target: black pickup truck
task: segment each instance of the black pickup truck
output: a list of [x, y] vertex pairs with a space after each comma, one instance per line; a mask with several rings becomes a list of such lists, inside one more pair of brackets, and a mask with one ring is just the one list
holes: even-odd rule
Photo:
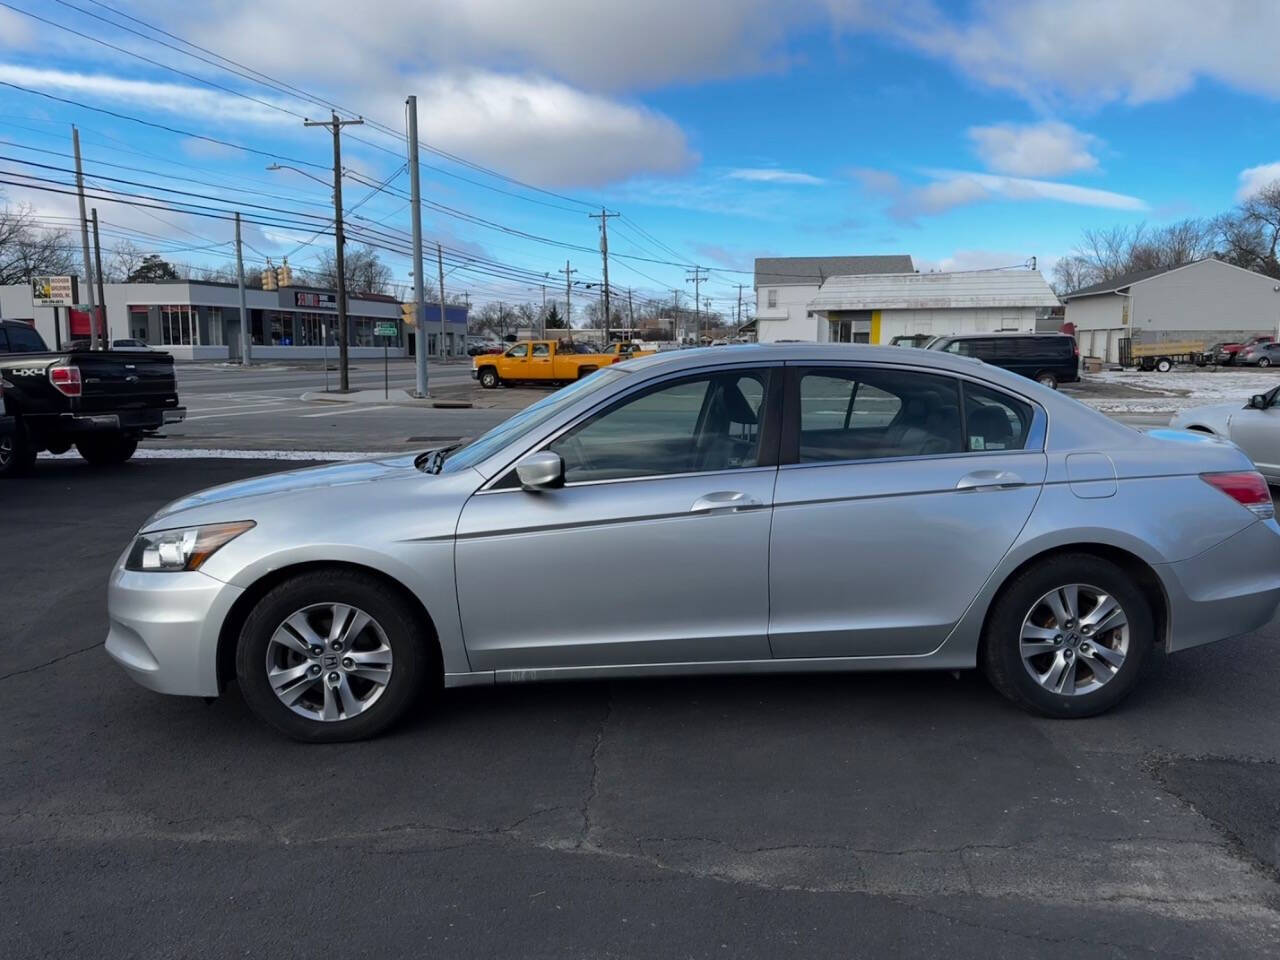
[[22, 321], [0, 321], [0, 394], [4, 402], [0, 418], [0, 477], [19, 474], [30, 468], [41, 449], [60, 454], [74, 446], [84, 459], [94, 465], [119, 464], [133, 456], [140, 438], [152, 435], [167, 423], [178, 422], [186, 418], [176, 391], [173, 357], [161, 351], [94, 351], [78, 349], [51, 352], [37, 331]]

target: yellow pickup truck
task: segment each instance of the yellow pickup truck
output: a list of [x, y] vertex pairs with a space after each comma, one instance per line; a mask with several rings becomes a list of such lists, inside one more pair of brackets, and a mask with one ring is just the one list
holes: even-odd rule
[[605, 347], [601, 353], [614, 357], [616, 362], [627, 359], [652, 355], [657, 351], [637, 347], [633, 342], [614, 342]]
[[626, 358], [604, 353], [578, 353], [571, 345], [555, 340], [540, 340], [514, 344], [501, 355], [481, 355], [474, 358], [472, 375], [484, 388], [491, 389], [505, 383], [528, 381], [561, 383], [579, 379], [600, 368]]

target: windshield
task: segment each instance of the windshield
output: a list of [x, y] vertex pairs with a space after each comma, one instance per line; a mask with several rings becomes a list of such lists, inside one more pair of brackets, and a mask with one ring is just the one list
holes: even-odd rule
[[451, 473], [474, 466], [552, 418], [573, 403], [614, 383], [628, 374], [626, 370], [611, 366], [587, 376], [550, 394], [492, 429], [466, 446], [449, 455], [442, 465], [441, 472]]

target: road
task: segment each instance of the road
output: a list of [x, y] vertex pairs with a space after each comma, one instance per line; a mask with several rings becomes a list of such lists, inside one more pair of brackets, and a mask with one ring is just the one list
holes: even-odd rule
[[682, 957], [1260, 957], [1280, 944], [1280, 718], [1273, 679], [1280, 674], [1280, 626], [1152, 663], [1143, 685], [1121, 709], [1091, 721], [1055, 722], [1028, 717], [1002, 700], [976, 675], [925, 674], [591, 682], [451, 691], [391, 735], [370, 743], [308, 747], [282, 740], [252, 718], [234, 688], [214, 703], [157, 696], [132, 684], [103, 653], [105, 578], [139, 523], [164, 502], [200, 487], [270, 471], [278, 464], [222, 460], [140, 461], [100, 471], [67, 459], [41, 462], [32, 478], [6, 482], [0, 521], [5, 616], [0, 634], [0, 899], [0, 937], [6, 957], [168, 958], [249, 956]]
[[[383, 452], [422, 448], [436, 441], [476, 435], [510, 415], [510, 410], [474, 409], [453, 410], [389, 405], [303, 402], [302, 393], [325, 389], [325, 373], [317, 363], [312, 368], [277, 367], [241, 369], [235, 366], [178, 365], [179, 396], [188, 409], [188, 420], [167, 429], [165, 441], [147, 441], [147, 448], [264, 449]], [[350, 379], [352, 389], [381, 389], [385, 383], [381, 361], [361, 360], [352, 367]], [[434, 386], [457, 386], [471, 383], [469, 363], [430, 364], [430, 383]], [[415, 385], [414, 366], [411, 360], [393, 360], [389, 365], [392, 394]], [[337, 388], [337, 371], [329, 371], [330, 388]]]

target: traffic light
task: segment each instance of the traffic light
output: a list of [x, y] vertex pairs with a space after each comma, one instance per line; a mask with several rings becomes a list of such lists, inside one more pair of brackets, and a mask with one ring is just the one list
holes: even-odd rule
[[292, 286], [292, 270], [288, 263], [287, 258], [282, 261], [282, 265], [275, 271], [276, 275], [276, 282], [277, 286], [282, 288]]
[[276, 273], [275, 269], [269, 265], [261, 271], [262, 289], [269, 291], [275, 291], [278, 287]]
[[408, 328], [412, 328], [416, 326], [416, 303], [412, 302], [401, 302], [403, 324]]

